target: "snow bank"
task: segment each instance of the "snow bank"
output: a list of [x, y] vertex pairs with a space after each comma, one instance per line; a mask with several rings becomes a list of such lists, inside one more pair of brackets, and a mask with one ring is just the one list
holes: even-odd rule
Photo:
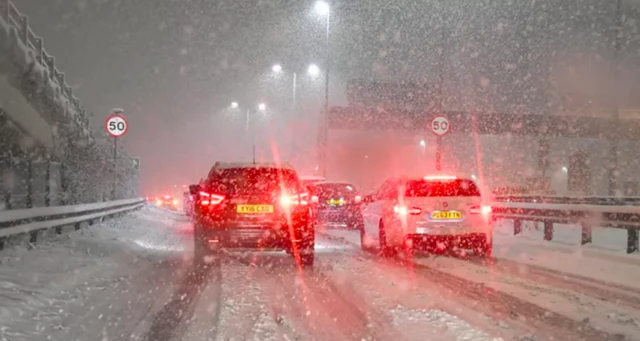
[[167, 252], [179, 253], [183, 251], [184, 240], [180, 236], [180, 228], [174, 220], [159, 220], [154, 208], [143, 208], [142, 210], [116, 220], [111, 220], [67, 234], [52, 236], [49, 242], [38, 245], [19, 246], [7, 248], [0, 253], [0, 321], [3, 326], [24, 326], [13, 331], [8, 328], [0, 331], [0, 338], [7, 337], [13, 339], [28, 330], [33, 330], [33, 325], [55, 317], [42, 315], [45, 309], [54, 305], [62, 304], [74, 295], [72, 291], [79, 287], [85, 287], [93, 283], [101, 283], [117, 277], [116, 273], [129, 265], [135, 272], [136, 266], [142, 259], [152, 259]]

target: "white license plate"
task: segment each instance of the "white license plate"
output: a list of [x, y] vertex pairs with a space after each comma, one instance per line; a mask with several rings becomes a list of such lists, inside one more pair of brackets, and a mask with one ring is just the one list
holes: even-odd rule
[[427, 232], [427, 228], [416, 228], [416, 233], [419, 234], [426, 234]]

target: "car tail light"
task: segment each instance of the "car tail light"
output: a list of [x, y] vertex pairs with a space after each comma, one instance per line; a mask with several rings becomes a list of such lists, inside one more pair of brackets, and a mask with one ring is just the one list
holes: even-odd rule
[[420, 208], [416, 207], [411, 207], [409, 208], [405, 206], [400, 205], [396, 205], [393, 209], [395, 213], [402, 216], [411, 215], [418, 215], [420, 214], [422, 210]]
[[[294, 195], [286, 194], [281, 197], [280, 202], [282, 205], [287, 207], [293, 205], [308, 205], [309, 203], [309, 193], [303, 193], [298, 195]], [[313, 201], [313, 197], [311, 197], [311, 201]]]
[[360, 203], [362, 201], [362, 197], [360, 195], [356, 195], [354, 199], [355, 201], [355, 203]]
[[491, 214], [492, 210], [492, 207], [490, 206], [483, 205], [479, 205], [477, 206], [472, 206], [470, 209], [470, 213], [473, 214], [482, 214], [486, 216], [487, 215]]
[[162, 205], [162, 200], [158, 199], [156, 201], [156, 205], [158, 205], [158, 206]]
[[200, 204], [204, 206], [207, 205], [215, 205], [219, 204], [224, 200], [224, 196], [205, 192], [200, 192], [199, 194], [201, 198], [200, 200]]

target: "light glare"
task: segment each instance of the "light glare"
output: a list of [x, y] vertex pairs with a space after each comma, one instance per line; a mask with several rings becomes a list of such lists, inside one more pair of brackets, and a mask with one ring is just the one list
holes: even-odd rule
[[317, 1], [315, 5], [315, 10], [319, 15], [324, 16], [328, 15], [330, 11], [330, 7], [328, 3], [324, 1]]

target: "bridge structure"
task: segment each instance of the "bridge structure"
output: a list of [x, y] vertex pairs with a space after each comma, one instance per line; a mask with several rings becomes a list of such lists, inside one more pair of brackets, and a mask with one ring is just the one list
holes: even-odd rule
[[[28, 17], [20, 13], [12, 1], [0, 0], [0, 178], [0, 210], [87, 203], [113, 199], [122, 199], [137, 195], [139, 162], [122, 151], [115, 166], [109, 143], [95, 136], [87, 112], [66, 81], [65, 74], [56, 67], [55, 58], [45, 49], [44, 40], [33, 32], [29, 25]], [[109, 197], [115, 180], [118, 185], [115, 198]], [[116, 175], [113, 169], [119, 169]]]
[[[405, 84], [380, 85], [369, 82], [360, 83], [370, 88], [356, 92], [348, 88], [349, 106], [330, 108], [328, 117], [327, 172], [330, 177], [347, 178], [373, 188], [391, 173], [417, 172], [434, 172], [435, 138], [429, 130], [431, 120], [438, 114], [445, 114], [451, 123], [451, 130], [443, 140], [445, 170], [483, 178], [492, 190], [508, 187], [535, 187], [539, 191], [568, 195], [608, 195], [611, 191], [611, 179], [614, 171], [622, 195], [637, 195], [640, 177], [636, 171], [636, 160], [640, 159], [640, 120], [629, 117], [620, 120], [611, 115], [594, 115], [518, 113], [499, 113], [460, 111], [435, 111], [429, 101], [433, 94], [427, 89], [420, 90]], [[618, 145], [619, 171], [611, 167], [609, 152], [614, 139]], [[413, 98], [407, 100], [408, 92]]]

